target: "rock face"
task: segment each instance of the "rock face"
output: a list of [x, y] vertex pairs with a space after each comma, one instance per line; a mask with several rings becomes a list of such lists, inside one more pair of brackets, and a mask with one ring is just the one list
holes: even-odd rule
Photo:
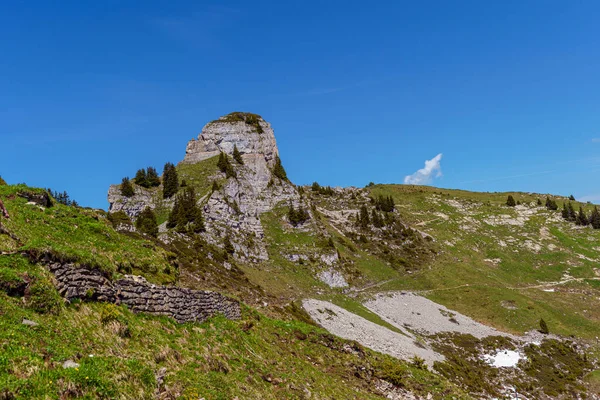
[[[216, 243], [225, 235], [229, 236], [236, 251], [236, 256], [246, 259], [262, 260], [269, 259], [263, 240], [264, 234], [260, 219], [260, 215], [271, 210], [280, 203], [290, 202], [298, 207], [301, 202], [297, 189], [289, 182], [275, 177], [271, 171], [279, 154], [271, 125], [255, 114], [232, 113], [206, 125], [198, 139], [188, 143], [184, 163], [193, 163], [212, 157], [222, 152], [231, 157], [235, 146], [242, 155], [243, 165], [231, 160], [235, 166], [237, 177], [228, 179], [221, 189], [212, 193], [204, 205], [204, 214], [209, 235]], [[214, 233], [221, 231], [220, 236]]]
[[273, 167], [278, 151], [273, 130], [270, 124], [255, 114], [235, 112], [220, 118], [205, 125], [198, 139], [194, 139], [189, 142], [186, 149], [186, 153], [183, 163], [195, 163], [213, 157], [221, 152], [232, 155], [235, 145], [244, 156], [244, 161], [256, 162], [261, 163], [263, 159], [269, 167]]
[[[259, 215], [272, 210], [279, 204], [287, 204], [291, 202], [295, 207], [302, 206], [308, 208], [303, 202], [295, 186], [288, 181], [275, 177], [272, 172], [278, 156], [278, 150], [273, 130], [270, 124], [256, 114], [234, 112], [205, 125], [200, 135], [187, 144], [185, 159], [179, 164], [194, 164], [217, 156], [222, 152], [227, 155], [234, 168], [236, 176], [227, 178], [224, 173], [218, 172], [209, 179], [223, 183], [219, 190], [214, 191], [198, 200], [202, 207], [206, 226], [205, 239], [216, 245], [222, 244], [226, 235], [235, 247], [235, 257], [253, 261], [267, 260], [268, 256], [263, 240], [264, 234]], [[173, 200], [163, 200], [158, 192], [161, 188], [145, 189], [135, 185], [135, 195], [129, 198], [122, 196], [119, 185], [112, 185], [109, 190], [108, 198], [110, 205], [109, 212], [124, 211], [133, 219], [146, 208], [172, 208]], [[235, 146], [240, 152], [243, 164], [237, 162], [232, 158]], [[168, 233], [161, 229], [162, 240], [168, 240]]]
[[77, 268], [72, 264], [64, 264], [55, 262], [49, 264], [48, 268], [55, 276], [59, 293], [67, 299], [87, 299], [127, 305], [132, 311], [158, 315], [169, 316], [181, 323], [185, 322], [204, 321], [209, 317], [220, 313], [230, 319], [239, 319], [241, 314], [240, 303], [215, 292], [194, 290], [186, 288], [159, 286], [148, 283], [144, 278], [137, 276], [128, 276], [117, 281], [112, 281], [106, 278], [100, 271], [83, 268]]

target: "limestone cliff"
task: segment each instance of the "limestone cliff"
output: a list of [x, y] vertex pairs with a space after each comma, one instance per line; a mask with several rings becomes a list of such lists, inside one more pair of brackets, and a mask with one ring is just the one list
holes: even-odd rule
[[[302, 203], [301, 197], [294, 185], [287, 180], [277, 178], [272, 171], [278, 156], [278, 150], [273, 130], [270, 124], [256, 114], [234, 112], [205, 125], [197, 139], [193, 139], [188, 143], [184, 160], [179, 163], [178, 169], [185, 165], [200, 163], [218, 156], [222, 152], [228, 155], [237, 176], [227, 178], [225, 174], [217, 170], [207, 179], [221, 183], [219, 190], [199, 194], [206, 226], [205, 239], [214, 244], [221, 244], [227, 235], [235, 248], [235, 256], [243, 259], [259, 261], [269, 258], [263, 241], [264, 235], [260, 219], [261, 214], [270, 211], [279, 204], [287, 204], [291, 202], [296, 207]], [[112, 185], [109, 190], [108, 198], [110, 205], [109, 212], [124, 211], [133, 219], [146, 207], [169, 210], [173, 205], [173, 201], [163, 201], [160, 195], [161, 188], [145, 189], [135, 185], [135, 195], [129, 198], [122, 196], [118, 185]], [[242, 164], [232, 159], [235, 146], [241, 154]], [[168, 240], [169, 234], [162, 225], [163, 239]]]

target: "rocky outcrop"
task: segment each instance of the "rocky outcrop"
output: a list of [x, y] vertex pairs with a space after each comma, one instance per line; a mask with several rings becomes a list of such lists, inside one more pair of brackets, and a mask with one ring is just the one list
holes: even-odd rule
[[171, 317], [180, 323], [189, 322], [201, 322], [214, 315], [221, 314], [230, 319], [239, 319], [241, 314], [240, 303], [215, 292], [195, 290], [185, 288], [153, 285], [147, 282], [144, 278], [137, 276], [127, 276], [116, 281], [111, 281], [98, 270], [74, 267], [76, 265], [53, 262], [48, 264], [48, 268], [55, 276], [59, 293], [67, 299], [83, 299], [109, 302], [128, 306], [132, 311]]
[[[213, 157], [221, 152], [232, 154], [235, 145], [242, 154], [245, 161], [265, 161], [268, 166], [273, 167], [278, 151], [273, 130], [270, 124], [261, 117], [255, 114], [235, 112], [222, 117], [205, 125], [197, 139], [192, 140], [188, 143], [183, 163], [195, 163]], [[251, 155], [259, 155], [256, 160], [252, 159]]]
[[[269, 259], [264, 242], [264, 233], [260, 218], [261, 214], [272, 210], [279, 204], [291, 203], [296, 207], [302, 206], [309, 210], [308, 204], [304, 204], [295, 186], [288, 181], [275, 177], [272, 171], [278, 157], [278, 150], [273, 130], [270, 124], [256, 114], [235, 112], [206, 124], [199, 136], [188, 143], [185, 158], [180, 164], [193, 164], [217, 156], [222, 152], [228, 155], [237, 176], [227, 178], [224, 173], [216, 171], [215, 175], [204, 179], [223, 182], [220, 188], [199, 199], [203, 212], [206, 228], [205, 239], [214, 245], [222, 245], [225, 236], [229, 237], [235, 249], [235, 257], [251, 261], [259, 261]], [[145, 189], [135, 185], [135, 195], [128, 198], [121, 195], [119, 184], [109, 188], [109, 212], [124, 211], [133, 219], [146, 208], [168, 210], [173, 206], [173, 200], [163, 200], [160, 194], [160, 187], [156, 189]], [[233, 152], [236, 147], [241, 155], [242, 163], [233, 160]], [[161, 240], [168, 241], [169, 235], [164, 227], [161, 227]]]
[[109, 212], [113, 212], [124, 211], [130, 218], [134, 219], [146, 208], [155, 209], [157, 206], [157, 199], [160, 198], [158, 191], [160, 189], [147, 189], [137, 185], [134, 185], [135, 194], [131, 197], [122, 196], [120, 185], [111, 185], [108, 192]]

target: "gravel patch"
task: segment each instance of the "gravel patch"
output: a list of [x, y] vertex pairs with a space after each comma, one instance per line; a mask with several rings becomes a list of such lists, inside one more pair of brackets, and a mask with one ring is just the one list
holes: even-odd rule
[[373, 300], [364, 303], [365, 307], [377, 314], [387, 322], [403, 329], [407, 328], [422, 334], [429, 335], [445, 332], [455, 332], [465, 334], [470, 334], [478, 338], [498, 335], [511, 336], [507, 334], [477, 322], [466, 316], [451, 310], [424, 297], [408, 292], [398, 292], [391, 294], [380, 294]]
[[364, 346], [376, 351], [387, 354], [400, 359], [409, 360], [416, 355], [424, 359], [430, 367], [435, 361], [445, 360], [443, 356], [428, 348], [423, 348], [416, 344], [416, 339], [410, 334], [404, 335], [390, 330], [367, 320], [329, 302], [312, 299], [303, 300], [303, 307], [316, 322], [331, 333], [344, 339], [356, 341]]

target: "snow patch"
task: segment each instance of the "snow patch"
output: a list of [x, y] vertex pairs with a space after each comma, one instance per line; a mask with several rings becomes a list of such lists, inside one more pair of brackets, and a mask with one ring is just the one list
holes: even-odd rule
[[516, 367], [519, 361], [524, 357], [519, 353], [515, 351], [511, 350], [500, 350], [494, 355], [484, 355], [483, 357], [486, 362], [495, 367], [505, 367], [512, 368]]

